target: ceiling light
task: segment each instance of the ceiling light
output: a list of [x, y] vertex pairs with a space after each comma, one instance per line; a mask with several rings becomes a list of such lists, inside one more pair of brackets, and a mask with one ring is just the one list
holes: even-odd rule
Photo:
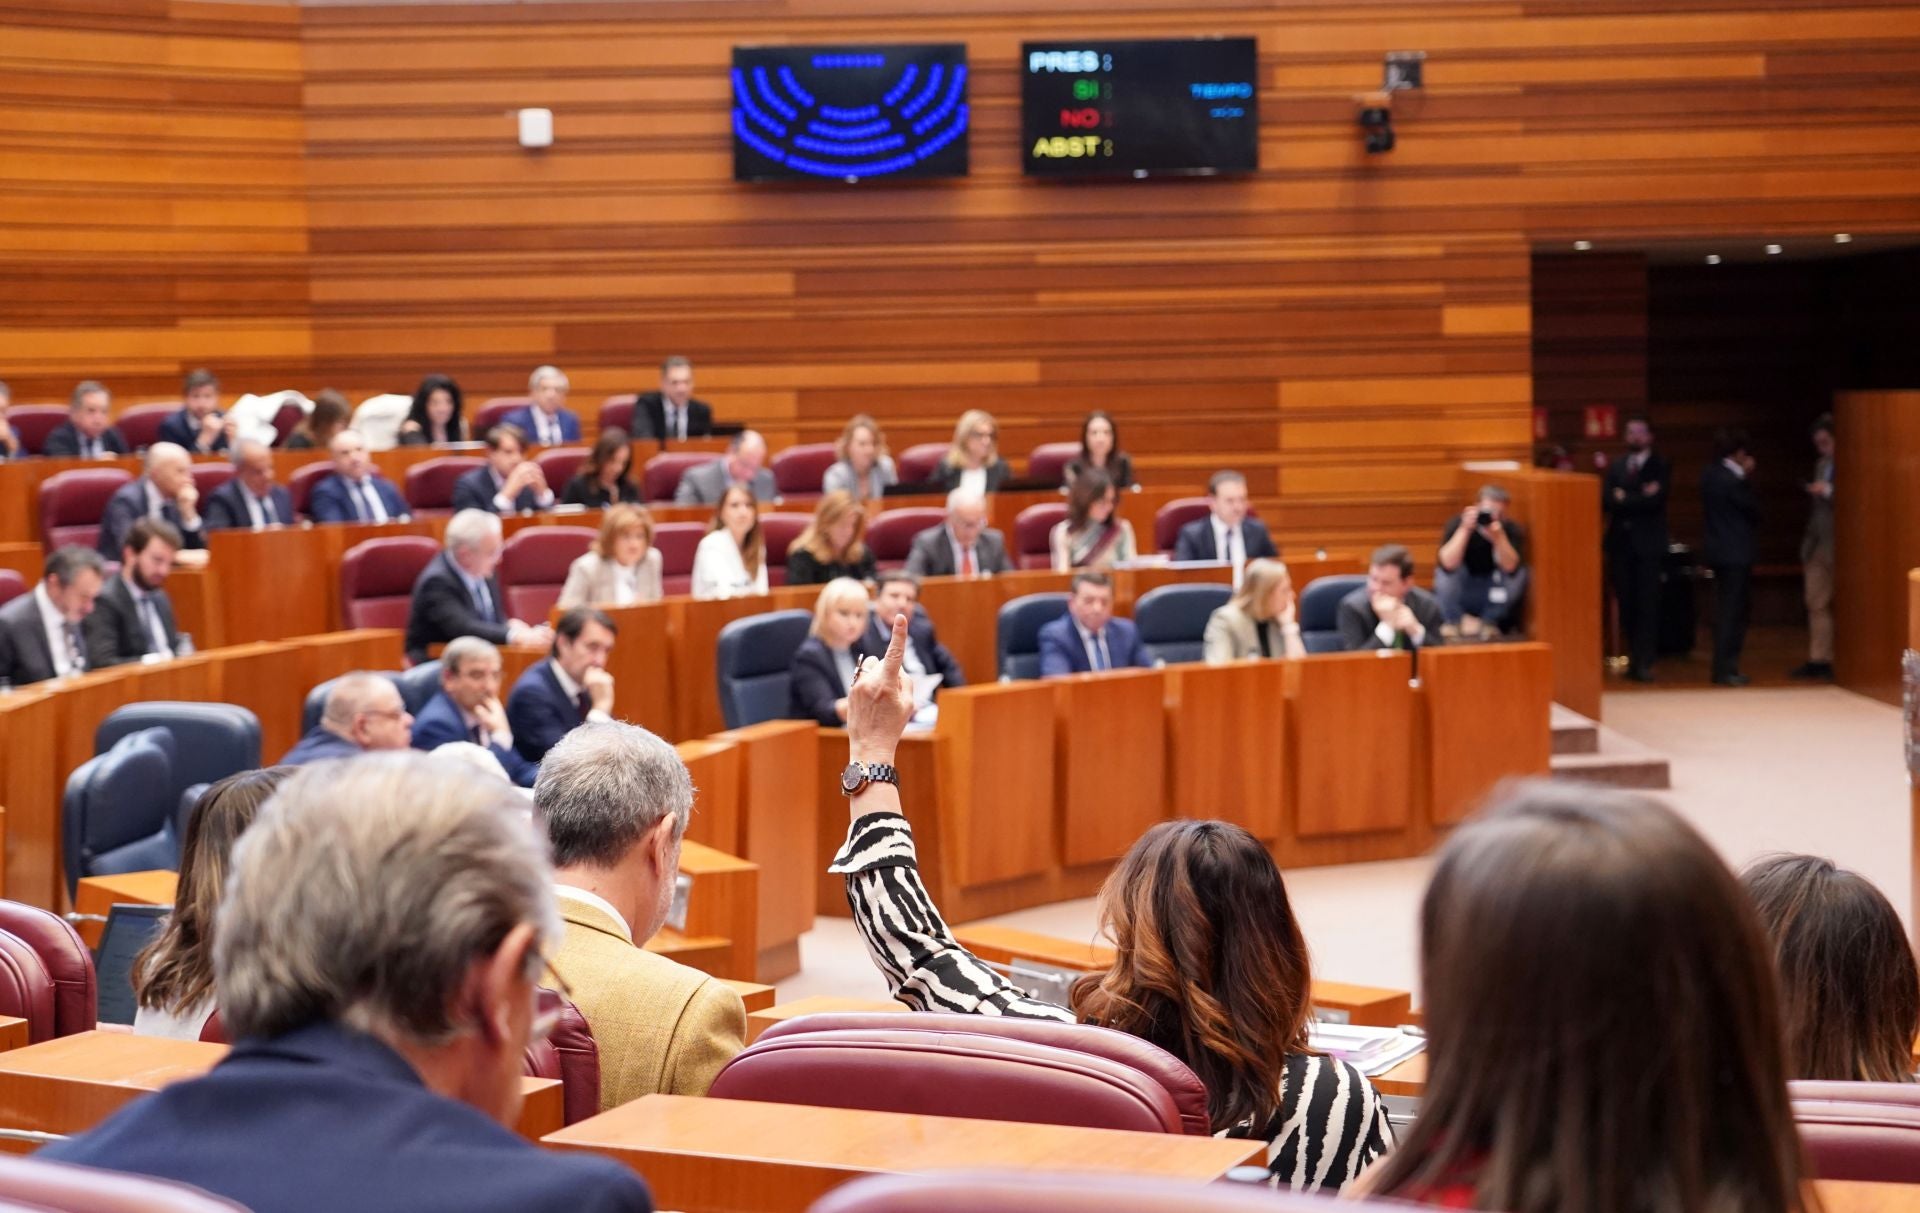
[[1591, 241], [1585, 239], [1573, 241], [1573, 247], [1575, 251], [1589, 251], [1594, 247]]
[[1772, 244], [1767, 244], [1764, 248], [1765, 253], [1770, 256], [1782, 254], [1784, 250], [1782, 245], [1776, 243]]
[[1837, 244], [1850, 244], [1853, 240], [1853, 236], [1849, 233], [1843, 233], [1834, 234], [1833, 240]]
[[1707, 265], [1719, 265], [1722, 261], [1722, 257], [1718, 254], [1708, 254], [1705, 259]]

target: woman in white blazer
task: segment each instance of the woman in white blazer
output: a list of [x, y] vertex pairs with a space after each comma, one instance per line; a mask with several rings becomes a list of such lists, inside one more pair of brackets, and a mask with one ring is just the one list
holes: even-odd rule
[[1218, 664], [1250, 658], [1275, 657], [1302, 658], [1306, 651], [1297, 619], [1296, 600], [1288, 570], [1281, 561], [1261, 557], [1245, 565], [1241, 584], [1229, 601], [1210, 616], [1203, 636], [1205, 663]]
[[696, 548], [691, 579], [691, 596], [697, 599], [714, 599], [767, 594], [769, 589], [764, 540], [755, 501], [750, 490], [740, 485], [728, 486], [717, 506], [707, 534]]
[[662, 596], [662, 554], [653, 546], [654, 522], [644, 507], [621, 503], [605, 510], [602, 526], [593, 548], [572, 562], [557, 605], [562, 609], [591, 605], [620, 606], [658, 601]]

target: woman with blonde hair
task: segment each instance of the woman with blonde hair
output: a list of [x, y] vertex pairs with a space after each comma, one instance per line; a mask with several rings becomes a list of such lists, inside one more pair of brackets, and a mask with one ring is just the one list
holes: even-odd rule
[[849, 420], [835, 444], [838, 459], [824, 474], [822, 492], [845, 491], [859, 501], [883, 497], [885, 488], [898, 482], [897, 469], [889, 454], [884, 434], [876, 421], [868, 414], [859, 414]]
[[1211, 665], [1251, 658], [1304, 657], [1306, 652], [1297, 618], [1297, 601], [1287, 566], [1277, 559], [1258, 558], [1245, 565], [1241, 584], [1227, 603], [1212, 612], [1204, 632], [1204, 661]]
[[936, 469], [931, 483], [942, 493], [964, 488], [980, 494], [996, 491], [1011, 475], [1011, 468], [999, 455], [997, 447], [998, 432], [997, 423], [991, 414], [979, 409], [968, 409], [958, 420], [949, 450]]
[[767, 594], [769, 590], [763, 530], [751, 489], [735, 483], [726, 489], [717, 505], [707, 533], [696, 548], [689, 591], [695, 599], [715, 599]]
[[845, 491], [833, 491], [822, 497], [809, 524], [795, 539], [789, 550], [787, 562], [787, 584], [792, 585], [822, 584], [841, 577], [870, 582], [876, 575], [875, 559], [864, 541], [866, 518], [865, 509]]
[[1062, 572], [1083, 568], [1103, 569], [1134, 559], [1138, 552], [1131, 523], [1117, 517], [1118, 492], [1107, 473], [1100, 468], [1089, 468], [1077, 476], [1068, 492], [1068, 516], [1053, 528], [1049, 540], [1053, 571]]
[[591, 605], [626, 605], [659, 601], [663, 592], [663, 557], [653, 545], [654, 521], [646, 508], [622, 503], [605, 510], [600, 532], [592, 548], [572, 562], [557, 604], [562, 610]]
[[815, 604], [809, 636], [797, 650], [791, 664], [790, 717], [812, 720], [834, 728], [847, 719], [848, 699], [859, 657], [857, 649], [868, 628], [869, 596], [864, 584], [850, 578], [837, 578], [824, 585]]

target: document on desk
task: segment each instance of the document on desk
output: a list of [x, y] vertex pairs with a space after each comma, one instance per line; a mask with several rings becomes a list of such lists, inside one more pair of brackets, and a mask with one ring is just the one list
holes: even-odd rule
[[943, 675], [936, 673], [925, 673], [923, 674], [911, 674], [916, 708], [923, 709], [931, 705], [936, 691], [943, 681]]
[[1369, 1077], [1383, 1074], [1424, 1049], [1426, 1042], [1423, 1038], [1403, 1033], [1399, 1029], [1315, 1022], [1309, 1026], [1309, 1046], [1315, 1050], [1348, 1062]]

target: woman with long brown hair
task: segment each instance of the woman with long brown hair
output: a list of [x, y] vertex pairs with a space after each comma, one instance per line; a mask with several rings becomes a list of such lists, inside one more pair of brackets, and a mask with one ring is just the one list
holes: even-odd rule
[[1771, 942], [1781, 997], [1790, 1079], [1897, 1082], [1914, 1082], [1913, 1042], [1920, 1031], [1920, 973], [1898, 915], [1884, 895], [1867, 880], [1824, 859], [1805, 855], [1779, 855], [1761, 859], [1746, 869], [1741, 879]]
[[289, 435], [284, 444], [285, 449], [314, 449], [325, 451], [335, 436], [350, 425], [352, 414], [352, 407], [344, 395], [334, 389], [326, 388], [315, 395], [312, 409]]
[[1053, 571], [1062, 572], [1083, 568], [1102, 569], [1133, 560], [1138, 552], [1130, 522], [1117, 516], [1118, 496], [1116, 487], [1105, 471], [1098, 468], [1090, 468], [1080, 474], [1068, 490], [1067, 516], [1051, 530], [1049, 541]]
[[631, 448], [628, 433], [616, 427], [610, 427], [602, 432], [574, 475], [566, 482], [561, 495], [561, 504], [600, 508], [621, 504], [639, 505], [642, 501], [641, 491], [628, 474], [631, 461]]
[[717, 505], [707, 533], [696, 547], [689, 592], [695, 599], [712, 599], [767, 594], [769, 586], [763, 529], [759, 521], [758, 508], [751, 490], [739, 483], [727, 487]]
[[[1278, 867], [1259, 841], [1241, 827], [1221, 821], [1175, 820], [1156, 825], [1138, 840], [1108, 878], [1100, 894], [1101, 921], [1115, 943], [1115, 961], [1107, 971], [1079, 978], [1065, 1008], [1030, 998], [962, 947], [952, 936], [920, 880], [912, 834], [894, 785], [875, 778], [852, 791], [850, 835], [829, 870], [844, 874], [855, 921], [896, 997], [915, 1009], [1084, 1022], [1126, 1031], [1168, 1051], [1191, 1068], [1209, 1091], [1209, 1113], [1216, 1135], [1267, 1139], [1267, 1163], [1278, 1186], [1334, 1192], [1391, 1145], [1391, 1130], [1378, 1092], [1355, 1067], [1309, 1050], [1311, 963]], [[896, 745], [915, 707], [912, 685], [902, 674], [907, 628], [904, 614], [895, 618], [885, 659], [865, 658], [856, 668], [847, 702], [851, 757], [863, 773], [893, 764]]]
[[866, 512], [850, 493], [836, 490], [825, 494], [818, 503], [811, 521], [790, 546], [787, 559], [787, 583], [791, 585], [825, 584], [839, 578], [850, 578], [865, 583], [876, 576], [875, 558], [864, 540]]
[[1733, 875], [1698, 834], [1670, 810], [1641, 795], [1536, 782], [1519, 785], [1453, 833], [1442, 848], [1423, 903], [1421, 961], [1430, 1062], [1419, 1117], [1393, 1154], [1361, 1184], [1371, 1195], [1512, 1213], [1788, 1213], [1803, 1209], [1801, 1153], [1789, 1103], [1775, 982], [1761, 925]]

